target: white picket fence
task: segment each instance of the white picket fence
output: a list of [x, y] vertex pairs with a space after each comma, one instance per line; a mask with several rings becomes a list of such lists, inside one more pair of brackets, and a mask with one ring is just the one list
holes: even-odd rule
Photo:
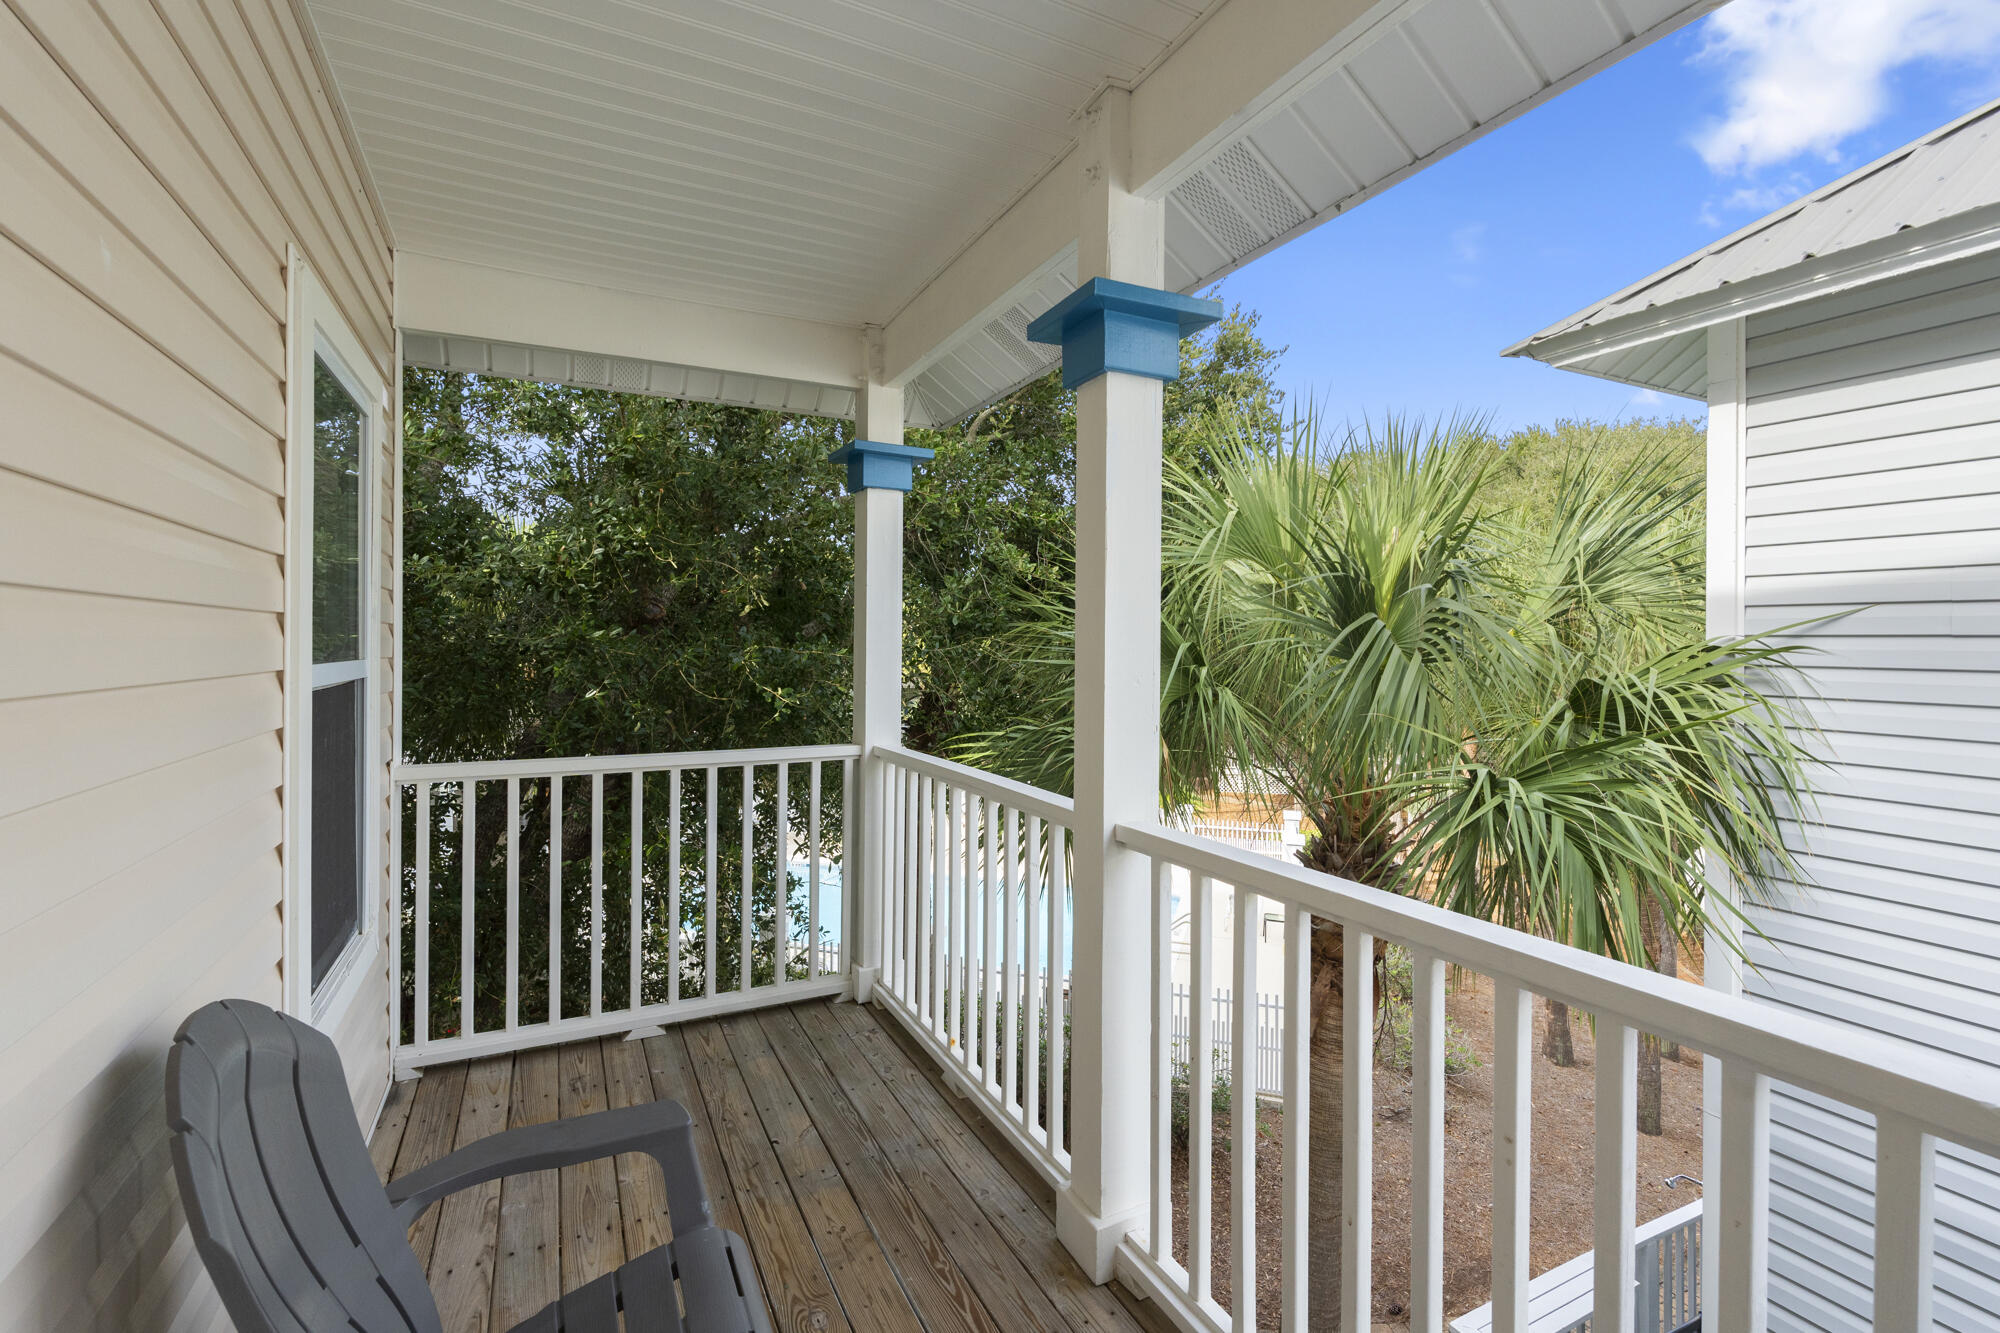
[[[1257, 1090], [1260, 1095], [1274, 1097], [1283, 1096], [1283, 1004], [1281, 995], [1265, 993], [1256, 996], [1256, 1054]], [[1214, 1062], [1220, 1067], [1228, 1067], [1232, 1056], [1233, 996], [1228, 989], [1218, 989], [1210, 997], [1210, 1030]], [[1189, 985], [1177, 983], [1173, 985], [1171, 1017], [1174, 1059], [1184, 1065], [1190, 1057], [1192, 996]]]

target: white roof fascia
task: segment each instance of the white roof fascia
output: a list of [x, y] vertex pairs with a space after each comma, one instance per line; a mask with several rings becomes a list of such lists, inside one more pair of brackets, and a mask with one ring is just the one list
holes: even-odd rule
[[[1552, 334], [1545, 330], [1504, 349], [1501, 355], [1529, 357], [1560, 368], [1673, 336], [2000, 249], [2000, 204], [1984, 206], [1836, 253], [1613, 320]], [[1549, 327], [1559, 329], [1574, 324], [1573, 316]]]

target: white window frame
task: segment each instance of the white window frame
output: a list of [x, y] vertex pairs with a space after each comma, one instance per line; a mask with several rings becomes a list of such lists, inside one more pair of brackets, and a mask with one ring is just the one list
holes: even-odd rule
[[[370, 977], [381, 970], [384, 945], [384, 837], [382, 727], [382, 584], [381, 471], [393, 428], [386, 385], [305, 259], [288, 247], [289, 320], [287, 330], [285, 713], [283, 1003], [285, 1011], [329, 1030], [337, 1025]], [[362, 604], [359, 663], [316, 665], [312, 662], [312, 562], [315, 357], [325, 362], [363, 408], [368, 426], [361, 454]], [[362, 795], [360, 873], [363, 887], [357, 932], [316, 988], [312, 983], [310, 775], [312, 771], [310, 708], [314, 688], [355, 678], [364, 681], [361, 737]]]

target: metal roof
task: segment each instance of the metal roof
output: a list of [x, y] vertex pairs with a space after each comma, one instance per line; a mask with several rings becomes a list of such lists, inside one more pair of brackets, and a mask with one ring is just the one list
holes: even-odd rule
[[2000, 246], [2000, 99], [1932, 132], [1506, 349], [1504, 355], [1521, 356], [1658, 390], [1699, 397], [1706, 392], [1706, 327]]

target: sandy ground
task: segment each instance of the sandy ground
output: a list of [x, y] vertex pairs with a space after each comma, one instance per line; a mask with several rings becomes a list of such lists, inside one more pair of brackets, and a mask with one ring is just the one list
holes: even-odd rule
[[[1449, 1318], [1471, 1310], [1490, 1299], [1492, 1043], [1491, 983], [1469, 976], [1463, 988], [1448, 997], [1447, 1012], [1478, 1055], [1479, 1066], [1449, 1079], [1446, 1100], [1446, 1203], [1444, 1285]], [[1576, 1065], [1560, 1069], [1537, 1057], [1533, 1069], [1531, 1272], [1539, 1274], [1592, 1248], [1594, 1053], [1589, 1024], [1572, 1014]], [[1378, 1070], [1375, 1083], [1374, 1314], [1385, 1325], [1406, 1324], [1409, 1281], [1411, 1110], [1409, 1078], [1400, 1072]], [[1669, 1191], [1662, 1181], [1678, 1173], [1700, 1176], [1701, 1068], [1697, 1054], [1684, 1050], [1682, 1062], [1663, 1064], [1663, 1136], [1638, 1136], [1637, 1220], [1642, 1222], [1698, 1199], [1699, 1191], [1686, 1183]], [[1278, 1205], [1282, 1112], [1268, 1107], [1261, 1112], [1257, 1178], [1259, 1328], [1278, 1328], [1280, 1219]], [[1229, 1127], [1217, 1123], [1212, 1156], [1215, 1298], [1227, 1308], [1231, 1299]], [[1186, 1263], [1186, 1154], [1178, 1153], [1175, 1168], [1176, 1252]], [[1535, 1005], [1537, 1051], [1546, 1014], [1539, 1000]]]

